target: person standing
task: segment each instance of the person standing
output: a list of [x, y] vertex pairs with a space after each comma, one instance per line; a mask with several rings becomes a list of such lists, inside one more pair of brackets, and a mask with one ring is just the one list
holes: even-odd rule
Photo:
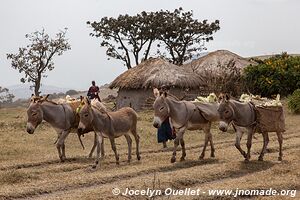
[[92, 85], [89, 89], [87, 95], [90, 100], [95, 99], [95, 98], [99, 100], [101, 102], [99, 95], [99, 91], [100, 92], [98, 85], [97, 87], [95, 81], [92, 81]]

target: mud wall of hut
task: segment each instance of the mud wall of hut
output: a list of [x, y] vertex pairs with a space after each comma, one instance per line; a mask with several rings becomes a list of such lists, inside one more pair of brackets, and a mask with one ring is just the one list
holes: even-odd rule
[[[155, 98], [153, 94], [153, 90], [151, 89], [120, 89], [117, 96], [116, 101], [116, 105], [117, 109], [119, 109], [123, 107], [130, 107], [137, 111], [140, 110], [147, 109], [151, 109]], [[207, 95], [207, 91], [206, 93], [203, 89], [194, 90], [196, 89], [190, 90], [186, 90], [178, 88], [171, 88], [170, 93], [178, 98], [178, 99], [183, 100], [193, 100], [198, 96], [203, 96]]]

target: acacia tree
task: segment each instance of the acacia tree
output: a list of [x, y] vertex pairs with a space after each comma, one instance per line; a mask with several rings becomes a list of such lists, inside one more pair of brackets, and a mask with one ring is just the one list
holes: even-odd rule
[[13, 101], [14, 95], [8, 92], [10, 91], [6, 88], [0, 86], [0, 108], [1, 106], [1, 105], [7, 103], [11, 103]]
[[[205, 43], [213, 39], [212, 34], [220, 29], [219, 20], [215, 20], [215, 21], [209, 24], [207, 20], [199, 21], [197, 19], [193, 19], [193, 11], [184, 12], [182, 8], [173, 10], [173, 12], [161, 10], [159, 15], [160, 19], [159, 20], [161, 25], [159, 26], [160, 32], [158, 40], [161, 41], [158, 45], [158, 47], [164, 46], [168, 53], [168, 55], [164, 56], [174, 64], [178, 65], [182, 65], [184, 61], [188, 60], [194, 57], [198, 57], [202, 50], [206, 50]], [[162, 51], [159, 48], [158, 52], [160, 55]]]
[[121, 15], [117, 18], [107, 17], [102, 18], [99, 22], [92, 22], [88, 21], [87, 23], [92, 27], [94, 32], [89, 35], [94, 36], [100, 38], [100, 45], [107, 48], [106, 54], [110, 57], [124, 61], [127, 68], [130, 69], [132, 66], [132, 59], [136, 65], [139, 64], [140, 60], [145, 60], [148, 58], [151, 47], [153, 43], [158, 36], [157, 35], [156, 27], [159, 26], [159, 22], [156, 21], [156, 17], [154, 13], [141, 12], [141, 13], [134, 16], [125, 15]]
[[109, 18], [105, 17], [100, 20], [100, 22], [86, 22], [93, 28], [93, 32], [89, 34], [100, 39], [100, 45], [107, 48], [106, 52], [107, 56], [124, 61], [124, 62], [129, 70], [132, 66], [132, 59], [136, 65], [140, 63], [140, 61], [148, 59], [150, 53], [154, 45], [152, 44], [157, 44], [158, 49], [155, 49], [157, 54], [168, 59], [172, 62], [180, 65], [186, 60], [198, 54], [202, 50], [205, 48], [203, 43], [213, 39], [212, 34], [216, 31], [220, 29], [218, 20], [210, 24], [205, 20], [201, 22], [192, 18], [193, 14], [192, 11], [184, 12], [182, 8], [173, 10], [173, 12], [160, 10], [156, 12], [146, 12], [144, 11], [139, 14], [133, 16], [125, 15], [121, 15], [117, 18]]
[[20, 47], [18, 53], [14, 54], [7, 54], [7, 59], [11, 59], [11, 67], [19, 71], [19, 73], [24, 73], [24, 77], [19, 80], [23, 83], [28, 82], [33, 82], [34, 91], [35, 95], [39, 96], [42, 77], [47, 77], [46, 72], [54, 69], [54, 65], [53, 58], [55, 55], [60, 56], [67, 50], [71, 49], [70, 45], [65, 37], [66, 36], [67, 28], [64, 29], [64, 30], [57, 33], [55, 38], [50, 38], [50, 36], [46, 33], [44, 29], [41, 31], [37, 31], [30, 34], [26, 34], [25, 37], [29, 40], [30, 44], [25, 47]]

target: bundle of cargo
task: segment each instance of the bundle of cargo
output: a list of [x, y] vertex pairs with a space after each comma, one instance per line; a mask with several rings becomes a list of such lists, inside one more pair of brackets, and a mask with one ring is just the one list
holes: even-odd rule
[[215, 93], [211, 93], [206, 97], [199, 96], [192, 102], [196, 102], [211, 103], [216, 103], [217, 101], [217, 97]]
[[258, 96], [260, 95], [255, 95], [249, 94], [251, 95], [246, 94], [242, 94], [239, 100], [239, 101], [244, 102], [251, 102], [255, 104], [255, 105], [266, 106], [282, 106], [282, 103], [280, 101], [280, 96], [281, 95], [277, 94], [276, 99], [270, 99], [263, 97]]
[[275, 99], [269, 99], [255, 95], [242, 94], [240, 98], [240, 101], [245, 102], [250, 102], [254, 104], [255, 106], [257, 120], [256, 131], [259, 132], [284, 132], [285, 130], [285, 122], [282, 104], [280, 101], [280, 95], [278, 94]]
[[261, 133], [262, 132], [284, 132], [285, 130], [285, 120], [284, 116], [283, 107], [281, 106], [255, 106], [257, 120], [256, 131]]

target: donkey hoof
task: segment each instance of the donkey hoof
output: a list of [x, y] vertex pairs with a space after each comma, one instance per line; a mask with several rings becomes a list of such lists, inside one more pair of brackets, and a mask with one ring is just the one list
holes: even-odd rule
[[176, 158], [174, 157], [171, 158], [171, 163], [175, 163], [176, 162]]
[[141, 160], [141, 156], [138, 155], [137, 158], [137, 160]]
[[282, 157], [278, 157], [278, 161], [282, 161]]
[[199, 160], [203, 160], [204, 156], [204, 154], [202, 154], [199, 156]]
[[214, 152], [213, 154], [212, 152], [211, 157], [214, 158], [215, 156]]
[[186, 158], [182, 157], [180, 159], [181, 163], [183, 161], [185, 161], [185, 159]]
[[247, 158], [245, 158], [244, 162], [247, 163], [249, 162], [249, 159]]
[[119, 165], [120, 164], [119, 161], [116, 161], [116, 165]]
[[260, 156], [258, 159], [258, 161], [263, 161], [263, 157]]
[[92, 168], [92, 169], [96, 169], [97, 165], [93, 165]]
[[128, 163], [132, 162], [130, 161], [132, 160], [127, 160]]

